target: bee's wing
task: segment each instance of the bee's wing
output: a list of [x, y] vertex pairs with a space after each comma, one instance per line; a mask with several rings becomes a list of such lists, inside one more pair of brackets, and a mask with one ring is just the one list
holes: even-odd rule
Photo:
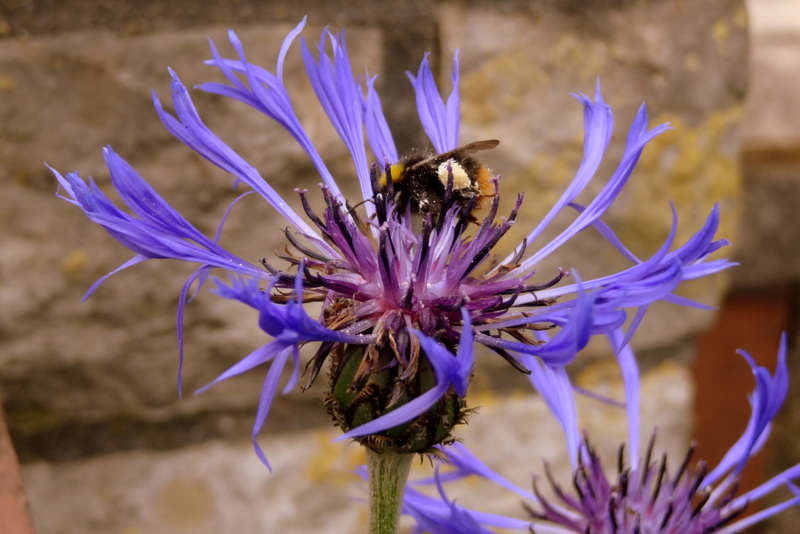
[[499, 140], [493, 139], [472, 142], [444, 153], [439, 154], [435, 154], [416, 163], [408, 167], [411, 170], [422, 167], [430, 163], [435, 160], [446, 160], [460, 153], [465, 153], [469, 154], [474, 152], [492, 149], [499, 145]]
[[490, 140], [485, 140], [473, 142], [463, 146], [455, 149], [447, 154], [449, 155], [456, 152], [463, 151], [470, 153], [479, 151], [488, 150], [492, 149], [499, 145], [499, 140], [492, 139]]

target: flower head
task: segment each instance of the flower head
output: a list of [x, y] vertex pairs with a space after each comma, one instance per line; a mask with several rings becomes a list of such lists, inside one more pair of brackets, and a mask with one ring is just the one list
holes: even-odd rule
[[[634, 440], [626, 456], [622, 447], [613, 476], [602, 464], [586, 436], [580, 437], [573, 417], [564, 415], [574, 413], [573, 399], [562, 394], [569, 381], [565, 374], [550, 374], [540, 390], [548, 404], [558, 402], [563, 409], [555, 414], [565, 430], [568, 443], [580, 443], [573, 457], [572, 491], [562, 488], [547, 469], [545, 475], [555, 497], [546, 499], [540, 492], [535, 480], [533, 494], [517, 487], [493, 471], [461, 445], [456, 445], [442, 454], [454, 469], [420, 482], [406, 494], [405, 512], [417, 520], [418, 532], [474, 534], [488, 532], [487, 527], [494, 526], [529, 531], [557, 533], [622, 534], [693, 534], [738, 532], [788, 507], [800, 505], [800, 490], [791, 482], [800, 477], [800, 465], [791, 468], [754, 489], [737, 495], [739, 475], [747, 462], [760, 448], [768, 437], [771, 422], [786, 397], [788, 382], [786, 362], [786, 344], [784, 335], [774, 375], [756, 364], [748, 354], [741, 353], [751, 367], [756, 381], [755, 389], [750, 397], [752, 412], [747, 428], [718, 465], [709, 471], [704, 461], [693, 461], [694, 446], [669, 469], [666, 454], [657, 459], [652, 456], [654, 437], [642, 456]], [[459, 507], [445, 495], [442, 482], [477, 475], [520, 495], [527, 501], [524, 506], [533, 521], [491, 515]], [[619, 358], [626, 384], [628, 420], [633, 428], [638, 427], [638, 390], [638, 371], [628, 349], [622, 349]], [[743, 516], [748, 504], [783, 486], [788, 487], [794, 496], [782, 503], [749, 516]], [[419, 485], [436, 484], [439, 495], [436, 499], [419, 491]], [[540, 368], [533, 373], [542, 375]]]
[[[157, 116], [176, 138], [264, 198], [292, 227], [286, 230], [287, 252], [257, 264], [229, 253], [215, 238], [206, 237], [161, 198], [124, 160], [109, 148], [104, 152], [113, 184], [131, 213], [117, 208], [93, 182], [53, 171], [62, 188], [61, 195], [136, 254], [116, 271], [150, 259], [177, 259], [199, 265], [183, 286], [178, 313], [179, 346], [182, 360], [181, 324], [189, 289], [206, 281], [212, 268], [228, 272], [227, 280], [216, 280], [216, 295], [244, 303], [259, 312], [261, 329], [274, 338], [223, 373], [215, 382], [269, 364], [254, 429], [253, 441], [267, 416], [285, 366], [294, 368], [284, 390], [295, 385], [300, 369], [299, 347], [316, 343], [306, 388], [327, 364], [331, 377], [324, 403], [345, 434], [375, 448], [422, 452], [448, 439], [451, 427], [464, 417], [464, 401], [476, 344], [484, 345], [527, 374], [531, 361], [560, 366], [572, 360], [592, 335], [619, 331], [629, 310], [637, 311], [629, 336], [649, 303], [658, 300], [692, 304], [671, 293], [682, 280], [703, 276], [728, 267], [725, 260], [705, 261], [706, 256], [726, 243], [714, 240], [718, 219], [716, 207], [701, 230], [682, 246], [673, 248], [674, 229], [664, 245], [649, 259], [639, 260], [623, 246], [601, 219], [629, 178], [645, 145], [668, 126], [649, 128], [645, 107], [641, 107], [628, 133], [626, 148], [615, 172], [584, 207], [575, 201], [595, 176], [612, 133], [613, 117], [598, 88], [594, 99], [576, 95], [584, 111], [584, 159], [562, 197], [506, 259], [499, 259], [494, 248], [518, 218], [522, 194], [505, 218], [499, 216], [500, 179], [478, 161], [476, 152], [497, 146], [497, 140], [459, 145], [458, 56], [454, 60], [452, 91], [446, 99], [441, 96], [426, 57], [412, 80], [421, 124], [434, 148], [399, 157], [374, 86], [375, 78], [355, 79], [349, 62], [344, 35], [324, 31], [316, 51], [300, 43], [307, 74], [320, 103], [350, 153], [363, 198], [346, 199], [295, 114], [282, 74], [285, 56], [305, 25], [305, 19], [285, 38], [274, 73], [248, 62], [241, 42], [231, 30], [228, 38], [237, 58], [224, 58], [212, 42], [210, 65], [218, 69], [229, 83], [204, 83], [199, 89], [243, 102], [284, 127], [306, 152], [321, 178], [322, 213], [312, 211], [306, 190], [297, 190], [306, 213], [296, 213], [259, 173], [203, 124], [186, 87], [172, 70], [173, 115], [154, 97]], [[539, 280], [534, 268], [573, 236], [591, 226], [632, 262], [631, 268], [596, 279], [563, 284], [567, 271], [559, 270]], [[552, 240], [529, 252], [552, 220], [565, 209], [573, 214], [572, 222]], [[304, 303], [321, 303], [323, 313], [313, 318]]]

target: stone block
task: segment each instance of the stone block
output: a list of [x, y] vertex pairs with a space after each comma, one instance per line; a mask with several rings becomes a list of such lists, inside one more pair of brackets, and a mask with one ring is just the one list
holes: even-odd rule
[[[64, 173], [76, 169], [109, 188], [100, 148], [109, 143], [194, 225], [212, 236], [228, 204], [242, 192], [232, 189], [232, 179], [172, 138], [161, 125], [152, 107], [151, 90], [170, 108], [168, 65], [189, 85], [222, 78], [202, 62], [209, 56], [207, 36], [213, 38], [225, 55], [232, 55], [224, 27], [135, 35], [96, 32], [0, 41], [3, 100], [0, 104], [0, 136], [10, 142], [0, 143], [3, 236], [0, 240], [0, 323], [5, 343], [0, 358], [0, 384], [16, 439], [50, 433], [51, 438], [61, 431], [112, 419], [123, 425], [131, 421], [156, 423], [197, 413], [237, 411], [246, 406], [250, 420], [262, 377], [254, 375], [201, 396], [178, 403], [176, 383], [177, 351], [175, 320], [179, 290], [193, 266], [150, 261], [111, 278], [82, 304], [80, 298], [93, 282], [132, 256], [72, 206], [55, 198], [56, 184], [43, 162]], [[300, 210], [294, 187], [316, 188], [319, 180], [303, 152], [281, 128], [244, 105], [195, 91], [196, 103], [205, 121], [222, 139], [236, 149]], [[250, 351], [269, 341], [257, 327], [255, 312], [203, 292], [185, 311], [186, 362], [183, 387], [188, 396]], [[243, 200], [226, 223], [221, 243], [253, 263], [283, 248], [282, 222], [265, 202], [252, 196]], [[297, 42], [284, 70], [297, 112], [335, 175], [353, 177], [352, 162], [325, 118], [304, 75]], [[238, 31], [252, 61], [274, 69], [281, 43], [293, 24], [246, 26]], [[378, 30], [355, 27], [348, 34], [353, 63], [377, 71], [382, 59], [382, 39]], [[307, 28], [309, 41], [319, 38], [321, 26]], [[356, 180], [344, 178], [344, 188], [356, 189]]]
[[[275, 470], [272, 474], [258, 461], [249, 444], [235, 440], [215, 441], [165, 452], [141, 451], [115, 453], [72, 462], [57, 463], [37, 462], [23, 466], [22, 475], [29, 493], [34, 522], [39, 534], [74, 532], [85, 534], [163, 534], [237, 532], [281, 532], [287, 534], [321, 531], [332, 534], [364, 531], [367, 519], [365, 503], [366, 487], [353, 471], [364, 459], [358, 445], [329, 442], [338, 434], [334, 431], [307, 430], [276, 435], [265, 434], [261, 441]], [[491, 390], [471, 391], [481, 408], [457, 433], [471, 449], [494, 470], [524, 488], [531, 488], [533, 473], [543, 475], [543, 463], [546, 459], [562, 487], [569, 489], [570, 468], [561, 430], [539, 397], [530, 394], [501, 397]], [[643, 377], [641, 444], [645, 447], [656, 423], [658, 427], [657, 454], [666, 450], [671, 458], [683, 458], [689, 441], [689, 423], [684, 414], [690, 409], [694, 390], [688, 370], [667, 362]], [[624, 410], [579, 397], [578, 414], [611, 473], [615, 468], [619, 444], [627, 440]], [[467, 480], [460, 486], [448, 486], [448, 495], [459, 503], [495, 513], [524, 517], [519, 496]], [[583, 386], [620, 401], [623, 394], [621, 382], [613, 366], [603, 365], [587, 369], [577, 380]], [[412, 478], [431, 475], [428, 461], [413, 462]], [[538, 484], [547, 493], [547, 483]]]
[[734, 258], [739, 262], [739, 266], [732, 270], [732, 281], [736, 290], [747, 291], [785, 291], [800, 278], [800, 226], [796, 223], [797, 207], [800, 203], [800, 155], [796, 160], [780, 158], [774, 159], [769, 158], [763, 159], [753, 156], [745, 159], [746, 185], [746, 194], [743, 199], [743, 208], [740, 235], [736, 245]]
[[[0, 254], [0, 328], [4, 337], [0, 382], [15, 437], [25, 442], [26, 461], [39, 457], [64, 459], [113, 450], [149, 446], [159, 448], [247, 430], [262, 379], [256, 372], [179, 403], [175, 394], [176, 347], [174, 321], [178, 291], [192, 267], [155, 263], [136, 267], [109, 280], [84, 304], [77, 303], [89, 284], [127, 259], [130, 255], [70, 206], [53, 198], [55, 184], [41, 163], [42, 159], [62, 171], [77, 169], [109, 187], [98, 148], [110, 143], [192, 222], [210, 235], [235, 192], [229, 178], [175, 141], [162, 128], [151, 109], [150, 89], [168, 102], [166, 65], [173, 67], [188, 86], [209, 80], [207, 34], [226, 51], [224, 27], [211, 24], [179, 29], [156, 26], [129, 32], [86, 30], [49, 35], [42, 27], [26, 38], [18, 37], [18, 19], [9, 20], [14, 38], [0, 41], [0, 129], [3, 166]], [[640, 101], [648, 100], [656, 123], [671, 119], [677, 129], [649, 148], [630, 186], [609, 220], [639, 255], [652, 254], [671, 220], [667, 199], [674, 198], [682, 215], [679, 241], [700, 225], [715, 198], [723, 203], [724, 236], [738, 197], [739, 176], [736, 166], [738, 111], [742, 95], [745, 19], [741, 2], [727, 0], [679, 9], [671, 2], [598, 6], [591, 16], [541, 3], [522, 8], [522, 2], [507, 2], [500, 11], [488, 11], [473, 3], [443, 3], [437, 12], [424, 2], [415, 2], [416, 10], [432, 9], [433, 18], [402, 16], [390, 32], [389, 15], [377, 26], [358, 25], [347, 29], [352, 66], [383, 74], [389, 87], [408, 83], [399, 71], [409, 68], [398, 50], [416, 50], [440, 29], [436, 58], [446, 81], [453, 48], [461, 47], [464, 141], [498, 137], [503, 144], [486, 157], [494, 170], [503, 174], [506, 190], [525, 190], [529, 196], [518, 228], [530, 229], [565, 186], [580, 161], [582, 131], [579, 106], [566, 95], [575, 90], [592, 91], [598, 74], [621, 125], [629, 122]], [[297, 207], [293, 187], [315, 188], [318, 180], [302, 151], [266, 119], [239, 104], [199, 93], [196, 102], [209, 126], [248, 160]], [[266, 341], [249, 309], [203, 294], [186, 308], [184, 390], [189, 393], [213, 379], [231, 363]], [[315, 103], [295, 47], [284, 71], [299, 114], [332, 171], [353, 192], [356, 187], [350, 159]], [[242, 201], [227, 222], [221, 241], [237, 254], [255, 262], [283, 247], [280, 222], [265, 204], [253, 195]], [[710, 320], [710, 314], [671, 309], [643, 324], [644, 348], [675, 354], [675, 345]], [[587, 235], [539, 271], [545, 278], [555, 267], [574, 268], [585, 278], [623, 267], [621, 260], [599, 251], [596, 236]], [[281, 40], [292, 24], [259, 22], [237, 28], [252, 62], [273, 68]], [[718, 279], [688, 289], [689, 295], [713, 305], [724, 285]], [[320, 420], [296, 417], [299, 411], [314, 411], [296, 395], [286, 403], [284, 424]], [[383, 101], [407, 132], [408, 102]], [[619, 130], [609, 155], [619, 155], [624, 132]], [[415, 36], [408, 49], [396, 46], [407, 35]], [[320, 26], [305, 31], [310, 42], [319, 34]]]
[[800, 83], [800, 19], [794, 15], [800, 11], [800, 3], [796, 0], [770, 0], [750, 2], [752, 48], [750, 86], [745, 108], [743, 135], [745, 189], [739, 239], [736, 244], [736, 259], [742, 264], [732, 272], [734, 287], [738, 290], [759, 290], [781, 291], [800, 280], [800, 226], [795, 223], [797, 207], [800, 201], [800, 108], [795, 89]]
[[[716, 202], [721, 206], [720, 236], [735, 240], [741, 204], [741, 173], [739, 165], [739, 128], [747, 76], [747, 15], [742, 1], [723, 1], [685, 4], [670, 2], [614, 2], [584, 10], [560, 9], [540, 10], [509, 1], [500, 8], [455, 2], [444, 3], [439, 16], [444, 56], [460, 51], [463, 117], [462, 138], [467, 141], [497, 137], [502, 143], [483, 157], [501, 175], [504, 191], [523, 191], [526, 195], [522, 213], [506, 241], [512, 247], [540, 220], [573, 176], [582, 158], [582, 108], [569, 94], [583, 92], [592, 97], [598, 80], [605, 98], [615, 111], [615, 135], [591, 190], [597, 191], [613, 171], [623, 150], [627, 129], [638, 107], [646, 101], [651, 127], [668, 121], [673, 128], [649, 143], [623, 193], [604, 219], [634, 253], [644, 258], [656, 251], [668, 233], [672, 221], [670, 202], [675, 203], [679, 217], [678, 244], [699, 228]], [[586, 232], [549, 257], [537, 272], [545, 280], [559, 267], [576, 270], [585, 279], [626, 267], [626, 261], [592, 232]], [[653, 306], [634, 343], [639, 349], [655, 350], [685, 340], [708, 325], [714, 314], [672, 306]], [[709, 305], [718, 303], [726, 287], [724, 275], [686, 284], [680, 292]], [[558, 218], [553, 231], [528, 247], [535, 249], [561, 228]], [[448, 74], [449, 62], [442, 64], [442, 79]], [[506, 195], [507, 211], [515, 195]]]
[[800, 85], [800, 19], [797, 15], [800, 10], [800, 2], [796, 0], [751, 0], [748, 4], [750, 14], [751, 56], [749, 64], [750, 80], [745, 110], [746, 127], [743, 131], [743, 143], [747, 152], [771, 152], [800, 149], [800, 104], [793, 89]]

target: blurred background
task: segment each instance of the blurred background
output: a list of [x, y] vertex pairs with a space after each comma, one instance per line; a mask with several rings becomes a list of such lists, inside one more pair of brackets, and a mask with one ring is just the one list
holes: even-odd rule
[[[233, 55], [225, 32], [233, 27], [243, 42], [250, 61], [273, 71], [282, 39], [307, 14], [306, 41], [317, 44], [324, 27], [345, 32], [354, 72], [374, 76], [400, 152], [426, 145], [405, 71], [415, 72], [426, 51], [448, 92], [454, 50], [460, 50], [463, 142], [496, 138], [502, 143], [483, 158], [503, 179], [504, 191], [525, 191], [525, 204], [509, 249], [539, 220], [572, 177], [582, 155], [582, 109], [569, 93], [593, 94], [598, 79], [615, 116], [615, 137], [597, 179], [600, 184], [614, 169], [636, 108], [646, 101], [652, 125], [668, 121], [674, 128], [649, 144], [627, 188], [606, 219], [630, 249], [642, 257], [654, 253], [669, 232], [671, 200], [679, 211], [679, 244], [698, 228], [716, 202], [722, 214], [720, 234], [734, 244], [721, 252], [742, 264], [729, 273], [684, 285], [682, 294], [716, 308], [716, 312], [654, 305], [633, 343], [643, 364], [643, 441], [658, 428], [657, 447], [681, 459], [692, 438], [698, 441], [698, 455], [714, 465], [745, 428], [753, 382], [748, 366], [734, 352], [741, 347], [772, 369], [781, 331], [789, 332], [792, 383], [800, 385], [797, 306], [800, 271], [800, 179], [800, 0], [595, 0], [409, 1], [405, 2], [205, 0], [189, 2], [114, 0], [0, 0], [0, 394], [6, 419], [0, 434], [0, 524], [8, 534], [81, 532], [87, 534], [361, 531], [366, 520], [363, 488], [353, 470], [362, 460], [357, 446], [329, 442], [336, 434], [319, 402], [324, 384], [278, 399], [260, 439], [275, 470], [270, 474], [253, 453], [249, 438], [263, 374], [251, 373], [195, 397], [190, 394], [265, 341], [250, 310], [204, 292], [186, 308], [183, 400], [177, 396], [175, 317], [179, 288], [193, 267], [151, 261], [110, 278], [83, 304], [80, 299], [90, 284], [128, 259], [130, 254], [55, 194], [56, 184], [44, 163], [64, 173], [75, 170], [109, 186], [100, 148], [110, 144], [197, 227], [211, 234], [236, 192], [227, 176], [175, 140], [161, 126], [152, 107], [152, 91], [170, 108], [168, 65], [188, 87], [220, 77], [205, 64], [210, 37], [225, 56]], [[469, 400], [481, 410], [458, 434], [496, 469], [526, 488], [546, 458], [567, 483], [565, 450], [556, 426], [523, 378], [488, 353], [481, 356]], [[313, 167], [291, 138], [269, 119], [238, 103], [196, 91], [192, 94], [204, 121], [298, 207], [294, 187], [318, 190]], [[349, 156], [316, 103], [295, 42], [283, 74], [298, 115], [342, 187], [355, 199], [358, 189]], [[244, 199], [227, 223], [222, 243], [253, 263], [282, 249], [283, 222], [254, 195]], [[793, 388], [766, 447], [745, 473], [745, 488], [799, 462], [800, 387]], [[547, 279], [557, 267], [574, 268], [586, 279], [627, 266], [597, 235], [586, 234], [538, 270]], [[579, 384], [618, 397], [622, 391], [604, 345], [596, 344], [570, 368]], [[621, 412], [582, 403], [583, 426], [610, 456], [626, 436]], [[467, 488], [458, 503], [477, 502], [490, 511], [520, 514], [519, 502]], [[753, 531], [790, 532], [800, 517], [794, 510]]]

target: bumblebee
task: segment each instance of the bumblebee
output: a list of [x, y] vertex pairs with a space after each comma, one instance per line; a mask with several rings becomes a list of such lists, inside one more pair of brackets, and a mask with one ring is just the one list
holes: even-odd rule
[[453, 183], [450, 195], [451, 201], [465, 209], [474, 198], [474, 209], [479, 209], [483, 199], [493, 196], [494, 190], [491, 180], [491, 171], [471, 155], [473, 153], [494, 148], [499, 144], [499, 140], [485, 140], [471, 143], [441, 154], [433, 154], [428, 151], [416, 151], [387, 167], [387, 172], [391, 178], [390, 184], [385, 173], [378, 178], [378, 185], [381, 192], [386, 192], [390, 188], [394, 195], [395, 204], [403, 211], [410, 204], [411, 211], [423, 215], [430, 214], [435, 217], [440, 213], [449, 178], [452, 172]]

